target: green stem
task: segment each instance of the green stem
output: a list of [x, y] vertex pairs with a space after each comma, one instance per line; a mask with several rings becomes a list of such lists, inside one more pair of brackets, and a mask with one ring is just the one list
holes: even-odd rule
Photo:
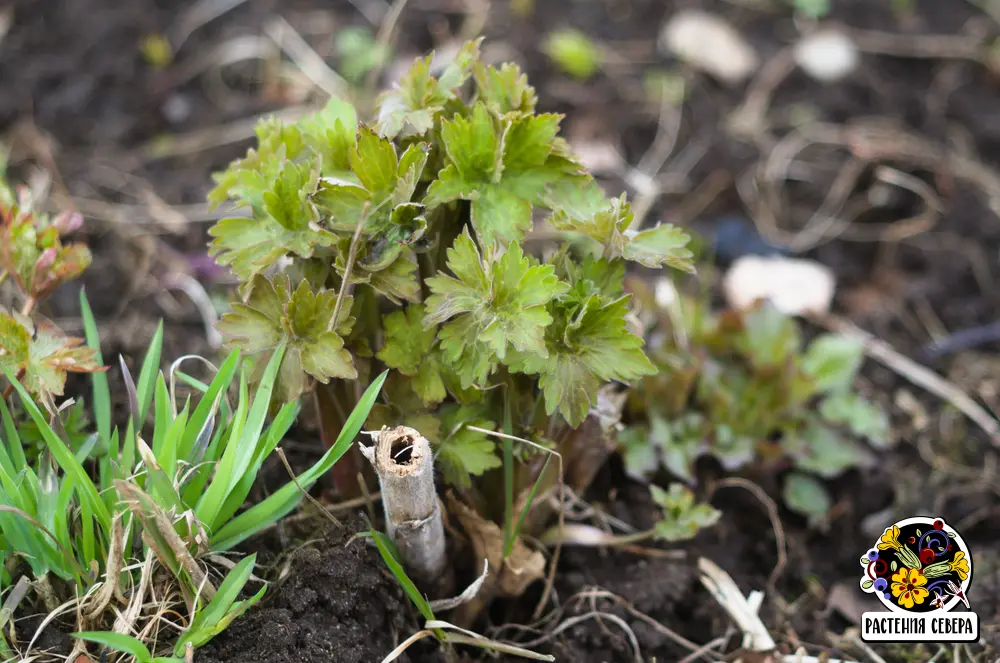
[[[513, 440], [505, 436], [503, 443], [504, 487], [505, 498], [504, 521], [504, 550], [503, 555], [504, 559], [509, 556], [513, 548], [514, 491], [513, 487], [514, 479]], [[513, 436], [512, 423], [510, 385], [505, 391], [504, 406], [504, 432], [507, 436]]]

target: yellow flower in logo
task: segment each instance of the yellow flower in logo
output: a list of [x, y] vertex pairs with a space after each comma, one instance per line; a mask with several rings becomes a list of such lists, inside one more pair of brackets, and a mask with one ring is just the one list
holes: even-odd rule
[[878, 549], [883, 550], [893, 549], [898, 550], [901, 548], [898, 538], [900, 534], [900, 528], [894, 525], [891, 529], [888, 529], [884, 532], [877, 545]]
[[950, 564], [950, 568], [957, 573], [962, 581], [966, 580], [969, 574], [969, 565], [964, 552], [958, 550]]
[[925, 587], [927, 580], [920, 570], [904, 567], [892, 576], [892, 583], [891, 590], [899, 605], [907, 609], [912, 609], [915, 604], [920, 605], [930, 593]]

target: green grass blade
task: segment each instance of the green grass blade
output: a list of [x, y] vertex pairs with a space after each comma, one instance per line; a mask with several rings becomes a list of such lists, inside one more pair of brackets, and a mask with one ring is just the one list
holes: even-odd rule
[[280, 410], [266, 432], [261, 438], [261, 443], [258, 447], [250, 464], [236, 485], [231, 491], [217, 518], [218, 523], [225, 523], [235, 514], [246, 499], [252, 488], [262, 464], [284, 437], [297, 416], [299, 411], [298, 403], [287, 403]]
[[2, 418], [11, 460], [17, 468], [27, 467], [28, 466], [22, 443], [11, 415], [4, 400], [0, 397], [0, 418]]
[[165, 380], [162, 371], [157, 376], [153, 404], [154, 412], [154, 422], [152, 443], [151, 447], [155, 457], [160, 458], [160, 452], [167, 434], [168, 429], [174, 424], [173, 408]]
[[286, 347], [283, 342], [273, 354], [266, 367], [255, 394], [247, 416], [244, 428], [230, 440], [216, 469], [216, 473], [206, 492], [204, 501], [199, 503], [196, 512], [200, 520], [214, 531], [219, 528], [218, 516], [230, 494], [249, 466], [259, 443], [270, 404], [274, 386]]
[[[190, 627], [178, 638], [174, 652], [176, 656], [182, 656], [188, 642], [195, 647], [202, 645], [223, 628], [232, 618], [226, 620], [227, 614], [230, 613], [240, 593], [252, 574], [257, 555], [253, 554], [244, 558], [232, 568], [220, 585], [214, 597], [205, 608], [198, 612]], [[254, 597], [257, 601], [263, 594], [265, 587]]]
[[99, 440], [99, 433], [94, 433], [87, 437], [84, 442], [76, 452], [74, 455], [81, 463], [85, 462], [89, 457]]
[[[193, 469], [187, 475], [188, 477], [183, 489], [182, 498], [185, 504], [193, 508], [202, 495], [206, 484], [211, 477], [212, 461], [217, 457], [217, 451], [228, 431], [229, 426], [219, 426], [216, 430], [214, 426], [215, 416], [206, 421], [201, 432], [201, 438], [212, 436], [210, 440], [199, 439], [194, 450], [186, 457], [185, 462], [189, 463]], [[198, 449], [207, 442], [207, 445], [202, 452], [198, 454]]]
[[138, 663], [152, 663], [153, 657], [147, 647], [140, 641], [132, 636], [111, 632], [79, 632], [72, 635], [76, 638], [102, 645], [108, 648], [128, 654], [134, 657]]
[[200, 433], [211, 415], [217, 411], [219, 399], [230, 386], [239, 362], [239, 350], [233, 350], [219, 368], [213, 380], [195, 408], [189, 420], [189, 425], [178, 448], [178, 457], [185, 460], [190, 458]]
[[[514, 474], [513, 441], [508, 437], [503, 439], [504, 498], [504, 560], [513, 548], [514, 534], [513, 530], [514, 506]], [[513, 432], [510, 397], [509, 389], [505, 392], [504, 405], [504, 434], [512, 437]]]
[[41, 531], [32, 531], [33, 521], [33, 515], [18, 507], [14, 506], [15, 500], [13, 495], [7, 493], [4, 488], [0, 485], [0, 528], [6, 543], [14, 551], [21, 554], [27, 562], [34, 577], [39, 577], [47, 572], [50, 567], [50, 543], [48, 539], [42, 536]]
[[385, 534], [372, 529], [371, 534], [382, 558], [392, 574], [400, 584], [408, 596], [426, 620], [431, 621], [435, 619], [434, 615], [429, 603], [416, 587], [412, 580], [408, 577], [399, 561], [395, 558], [387, 544], [392, 544]]
[[80, 462], [75, 457], [66, 445], [51, 428], [43, 415], [26, 390], [8, 369], [2, 368], [3, 372], [17, 391], [25, 408], [37, 426], [49, 450], [62, 470], [74, 480], [82, 500], [87, 500], [104, 531], [110, 531], [111, 517], [95, 486]]
[[177, 514], [183, 511], [180, 498], [175, 489], [169, 475], [160, 465], [150, 449], [144, 442], [139, 442], [139, 451], [145, 467], [150, 489], [145, 491], [152, 495], [157, 504], [165, 509], [173, 509]]
[[[241, 374], [237, 409], [224, 436], [219, 442], [221, 457], [217, 458], [213, 455], [205, 460], [209, 463], [215, 462], [214, 472], [208, 475], [210, 482], [197, 501], [195, 508], [195, 512], [200, 521], [211, 527], [227, 497], [230, 478], [229, 474], [236, 462], [235, 455], [239, 452], [238, 445], [247, 422], [247, 411], [249, 407], [249, 394], [245, 375]], [[203, 469], [210, 470], [210, 466], [206, 465]]]
[[120, 455], [119, 428], [114, 428], [111, 434], [111, 438], [107, 455], [103, 458], [99, 468], [100, 476], [100, 486], [106, 498], [106, 504], [108, 504], [110, 509], [114, 501], [113, 491], [110, 489], [116, 476], [117, 464]]
[[[72, 567], [75, 573], [71, 572], [64, 579], [69, 580], [73, 579], [74, 575], [79, 579], [90, 578], [89, 573], [81, 567], [68, 549], [64, 547], [55, 534], [47, 528], [32, 515], [7, 505], [7, 500], [0, 489], [0, 523], [7, 513], [22, 520], [35, 529], [30, 531], [26, 543], [25, 550], [39, 549], [38, 554], [34, 554], [26, 558], [36, 578], [51, 570], [55, 571], [65, 566]], [[3, 530], [6, 537], [9, 532], [14, 532], [17, 528], [5, 525]], [[58, 550], [58, 555], [49, 554], [51, 550]], [[54, 545], [54, 549], [49, 547], [49, 541]], [[44, 561], [44, 567], [37, 566]]]
[[[92, 562], [97, 561], [96, 551], [94, 521], [93, 513], [87, 502], [83, 501], [80, 505], [81, 511], [81, 539], [82, 559], [84, 566], [89, 568]], [[67, 498], [66, 510], [68, 510], [69, 506]], [[64, 514], [68, 511], [63, 511]]]
[[[92, 408], [98, 433], [103, 444], [109, 443], [111, 434], [111, 403], [108, 377], [105, 372], [96, 372], [91, 374], [92, 391], [93, 397]], [[80, 295], [81, 314], [87, 345], [96, 351], [95, 358], [98, 364], [105, 364], [100, 349], [100, 341], [98, 329], [84, 289], [81, 287]]]
[[548, 455], [539, 475], [533, 485], [526, 501], [520, 513], [515, 526], [512, 531], [512, 535], [509, 540], [505, 544], [504, 555], [504, 559], [510, 556], [514, 544], [526, 517], [530, 510], [553, 456]]
[[126, 431], [125, 438], [123, 441], [119, 463], [123, 477], [129, 477], [136, 468], [137, 439], [137, 433], [134, 419], [130, 418]]
[[233, 603], [229, 610], [217, 621], [211, 624], [206, 623], [196, 631], [189, 630], [189, 634], [185, 639], [185, 643], [190, 642], [193, 647], [197, 648], [205, 644], [228, 627], [230, 623], [259, 601], [265, 594], [267, 587], [263, 586], [258, 592], [247, 599]]
[[209, 385], [177, 369], [174, 374], [177, 378], [177, 379], [203, 394], [208, 391]]
[[37, 477], [25, 459], [19, 435], [4, 401], [0, 397], [0, 416], [3, 420], [3, 434], [0, 438], [0, 484], [18, 501], [15, 505], [30, 513], [34, 513], [37, 508], [37, 502], [38, 484]]
[[136, 392], [139, 410], [137, 414], [140, 426], [144, 423], [153, 395], [154, 382], [159, 371], [163, 336], [163, 323], [161, 319], [146, 353], [136, 386]]
[[185, 431], [188, 421], [188, 407], [186, 406], [172, 423], [166, 433], [159, 450], [154, 450], [154, 455], [163, 471], [172, 479], [176, 476], [177, 468], [177, 448], [180, 440]]
[[16, 471], [0, 440], [0, 487], [11, 496], [10, 504], [30, 513], [35, 513], [37, 506], [34, 491], [24, 485], [25, 481], [25, 473]]
[[225, 551], [237, 545], [257, 532], [291, 512], [303, 498], [299, 485], [307, 491], [322, 476], [329, 471], [350, 447], [367, 419], [389, 372], [385, 371], [368, 387], [346, 422], [334, 444], [317, 463], [297, 477], [298, 485], [290, 482], [268, 497], [231, 520], [214, 533], [211, 543], [214, 550]]

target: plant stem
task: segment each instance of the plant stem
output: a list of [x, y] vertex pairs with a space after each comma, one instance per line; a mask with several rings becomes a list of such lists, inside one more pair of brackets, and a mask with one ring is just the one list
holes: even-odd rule
[[33, 297], [29, 296], [26, 300], [20, 312], [23, 317], [29, 316], [37, 304], [37, 300]]
[[[322, 443], [325, 449], [332, 448], [346, 419], [339, 405], [339, 394], [336, 390], [336, 382], [332, 381], [328, 384], [316, 383], [314, 390], [314, 395]], [[331, 486], [341, 499], [351, 499], [362, 494], [356, 478], [361, 468], [357, 446], [353, 444], [334, 466], [328, 475]]]
[[362, 235], [362, 231], [368, 214], [368, 205], [366, 203], [351, 242], [349, 249], [349, 254], [346, 263], [341, 285], [335, 305], [335, 309], [328, 326], [328, 331], [335, 331], [341, 310], [344, 297], [350, 284], [350, 280], [354, 264], [357, 257], [358, 246]]
[[[1, 397], [5, 401], [9, 398], [14, 389], [14, 384], [10, 383], [5, 389]], [[15, 380], [20, 380], [24, 375], [24, 369], [19, 369], [15, 376]]]
[[400, 552], [402, 562], [418, 582], [434, 587], [441, 593], [450, 591], [453, 580], [452, 572], [447, 563], [446, 546], [442, 516], [434, 484], [433, 471], [433, 457], [429, 441], [414, 429], [402, 425], [393, 429], [383, 428], [378, 434], [372, 434], [374, 445], [360, 447], [361, 451], [374, 467], [379, 479], [386, 522], [386, 532]]

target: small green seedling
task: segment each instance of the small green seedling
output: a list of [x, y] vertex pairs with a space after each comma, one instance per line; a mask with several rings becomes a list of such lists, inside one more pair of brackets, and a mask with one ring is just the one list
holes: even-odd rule
[[[82, 339], [68, 337], [49, 321], [33, 321], [32, 315], [38, 306], [58, 287], [78, 277], [91, 263], [92, 255], [84, 244], [64, 242], [65, 237], [81, 229], [83, 218], [76, 212], [64, 212], [54, 217], [42, 213], [36, 209], [40, 202], [28, 187], [11, 188], [5, 179], [6, 167], [5, 155], [0, 152], [0, 284], [9, 279], [17, 286], [23, 302], [19, 311], [7, 311], [0, 306], [0, 370], [16, 375], [33, 394], [49, 397], [63, 395], [67, 372], [89, 373], [103, 370], [92, 349], [81, 346]], [[3, 390], [3, 397], [7, 398], [14, 388], [9, 382]]]
[[[862, 440], [876, 447], [887, 443], [890, 425], [884, 411], [855, 392], [855, 379], [863, 361], [863, 347], [855, 340], [836, 334], [820, 335], [804, 347], [797, 322], [766, 303], [744, 312], [711, 313], [705, 301], [683, 298], [671, 322], [662, 329], [664, 342], [650, 353], [660, 372], [646, 379], [631, 396], [629, 409], [634, 418], [648, 422], [634, 427], [620, 439], [627, 469], [636, 477], [647, 477], [662, 467], [681, 480], [692, 481], [695, 461], [703, 455], [715, 457], [730, 472], [753, 463], [772, 462], [821, 479], [831, 479], [854, 467], [871, 466], [874, 456]], [[818, 522], [827, 502], [820, 494], [818, 482], [793, 477], [785, 489], [788, 506]]]
[[695, 538], [701, 530], [710, 528], [718, 522], [722, 514], [709, 504], [697, 503], [693, 490], [679, 483], [671, 483], [667, 490], [655, 485], [650, 485], [651, 497], [661, 510], [661, 517], [652, 527], [646, 530], [624, 534], [611, 534], [598, 527], [582, 524], [575, 524], [560, 528], [552, 528], [541, 538], [546, 544], [560, 543], [577, 546], [606, 547], [628, 546], [652, 540], [675, 544]]
[[338, 32], [335, 38], [335, 48], [339, 61], [338, 71], [346, 79], [352, 83], [359, 83], [372, 71], [383, 67], [390, 61], [392, 54], [391, 48], [386, 44], [377, 42], [370, 30], [363, 27], [349, 27]]
[[562, 29], [549, 34], [543, 43], [542, 49], [549, 58], [564, 72], [580, 80], [586, 80], [592, 77], [601, 67], [604, 57], [600, 48], [589, 38], [584, 34], [574, 29]]
[[831, 12], [831, 0], [791, 0], [793, 6], [796, 12], [811, 19], [820, 19], [825, 17]]
[[717, 523], [722, 513], [707, 504], [696, 504], [693, 492], [683, 484], [672, 483], [666, 491], [655, 485], [649, 486], [654, 501], [662, 510], [662, 519], [654, 526], [655, 538], [668, 542], [684, 541], [694, 538], [700, 530], [710, 527]]

